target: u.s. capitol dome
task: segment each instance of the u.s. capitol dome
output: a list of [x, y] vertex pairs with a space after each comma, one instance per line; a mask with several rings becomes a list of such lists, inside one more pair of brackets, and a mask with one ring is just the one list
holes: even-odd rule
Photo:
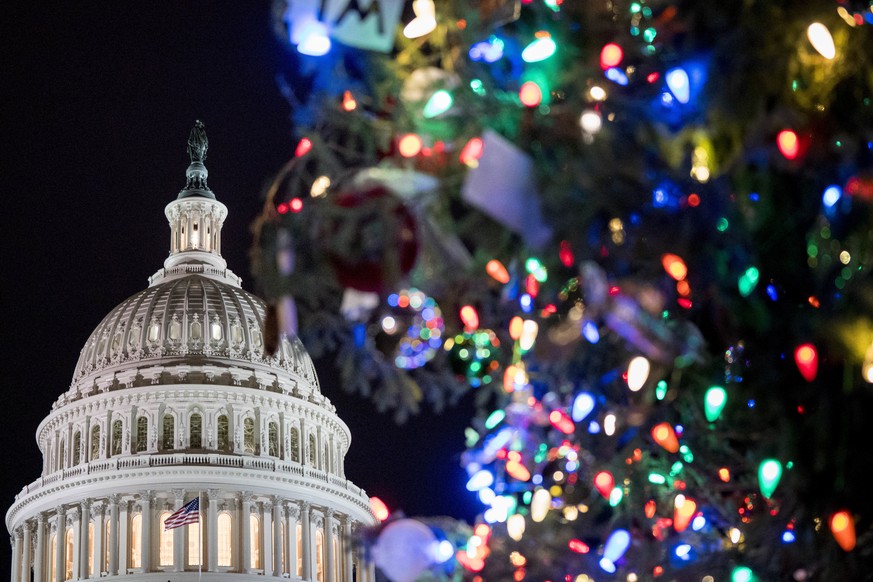
[[[186, 186], [164, 210], [170, 225], [170, 253], [162, 268], [149, 278], [149, 287], [119, 304], [98, 325], [82, 349], [69, 389], [60, 396], [36, 431], [43, 462], [42, 476], [24, 487], [5, 516], [12, 541], [12, 582], [58, 582], [104, 578], [144, 581], [291, 579], [324, 582], [374, 581], [374, 575], [351, 542], [353, 528], [374, 523], [366, 493], [345, 478], [344, 458], [350, 444], [350, 432], [321, 391], [312, 361], [297, 336], [282, 335], [273, 351], [268, 349], [265, 302], [240, 288], [240, 280], [221, 257], [221, 229], [228, 211], [208, 187], [204, 160], [208, 143], [199, 121], [187, 141], [190, 158]], [[164, 520], [196, 499], [200, 502], [194, 523], [168, 530]]]

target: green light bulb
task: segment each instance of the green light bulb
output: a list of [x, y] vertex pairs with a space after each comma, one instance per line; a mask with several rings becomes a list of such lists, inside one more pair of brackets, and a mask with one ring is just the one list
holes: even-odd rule
[[486, 429], [492, 429], [498, 425], [505, 417], [505, 410], [499, 409], [491, 413], [485, 422]]
[[704, 403], [705, 414], [707, 421], [711, 423], [716, 421], [720, 416], [726, 404], [727, 398], [727, 392], [723, 387], [717, 386], [711, 386], [705, 394]]
[[756, 267], [752, 266], [747, 269], [739, 278], [738, 283], [738, 288], [740, 293], [743, 297], [747, 297], [755, 288], [758, 282], [760, 274]]
[[616, 507], [620, 503], [623, 498], [623, 493], [622, 488], [616, 487], [611, 491], [609, 498], [609, 506]]
[[450, 109], [453, 103], [453, 97], [447, 90], [438, 90], [432, 94], [425, 105], [422, 113], [425, 118], [433, 118], [445, 112]]
[[656, 386], [655, 392], [657, 400], [663, 400], [666, 396], [668, 388], [667, 382], [661, 379]]
[[546, 36], [537, 39], [530, 43], [522, 52], [522, 58], [525, 62], [530, 63], [538, 62], [547, 59], [555, 53], [557, 48], [556, 43], [550, 37]]
[[755, 576], [750, 568], [744, 566], [741, 566], [734, 568], [731, 574], [731, 582], [752, 582], [755, 580]]
[[776, 488], [781, 478], [783, 469], [781, 463], [775, 459], [765, 459], [759, 466], [758, 472], [759, 486], [762, 494], [765, 498], [769, 499]]

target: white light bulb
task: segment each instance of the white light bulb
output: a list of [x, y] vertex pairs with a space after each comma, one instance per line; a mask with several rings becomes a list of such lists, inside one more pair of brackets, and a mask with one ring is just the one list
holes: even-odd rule
[[580, 125], [585, 132], [589, 134], [596, 134], [602, 129], [602, 120], [601, 116], [597, 111], [591, 110], [585, 110], [580, 117]]
[[830, 60], [836, 57], [836, 51], [832, 35], [828, 29], [824, 24], [818, 22], [814, 22], [807, 28], [807, 35], [810, 42], [817, 52], [818, 52], [825, 58]]

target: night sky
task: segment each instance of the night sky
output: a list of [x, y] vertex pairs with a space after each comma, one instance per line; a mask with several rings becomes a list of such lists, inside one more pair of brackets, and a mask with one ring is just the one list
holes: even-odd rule
[[[99, 2], [15, 3], [7, 8], [4, 44], [2, 130], [2, 316], [4, 384], [2, 509], [4, 514], [20, 489], [40, 476], [41, 458], [33, 435], [57, 397], [68, 389], [79, 352], [93, 329], [116, 304], [147, 286], [147, 278], [160, 267], [168, 252], [169, 229], [162, 211], [184, 185], [187, 135], [195, 119], [204, 120], [210, 142], [208, 157], [209, 185], [230, 212], [223, 231], [223, 254], [248, 291], [254, 291], [247, 256], [251, 242], [249, 226], [260, 210], [263, 187], [293, 152], [289, 106], [277, 90], [276, 75], [292, 75], [288, 50], [273, 34], [269, 1], [222, 2]], [[400, 428], [363, 398], [342, 393], [328, 364], [318, 366], [323, 388], [353, 432], [352, 447], [346, 461], [347, 477], [408, 515], [449, 515], [470, 519], [476, 508], [458, 463], [469, 407], [454, 408], [440, 416], [424, 413]], [[0, 576], [8, 575], [10, 554], [8, 545], [1, 553]]]

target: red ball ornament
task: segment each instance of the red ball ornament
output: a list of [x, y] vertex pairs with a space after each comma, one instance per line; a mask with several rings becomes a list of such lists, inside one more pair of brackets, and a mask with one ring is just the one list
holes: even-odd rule
[[415, 217], [397, 196], [383, 186], [378, 185], [338, 193], [333, 200], [336, 208], [326, 222], [326, 252], [334, 269], [338, 281], [344, 287], [367, 292], [383, 293], [396, 287], [400, 279], [408, 274], [415, 264], [419, 247]]

